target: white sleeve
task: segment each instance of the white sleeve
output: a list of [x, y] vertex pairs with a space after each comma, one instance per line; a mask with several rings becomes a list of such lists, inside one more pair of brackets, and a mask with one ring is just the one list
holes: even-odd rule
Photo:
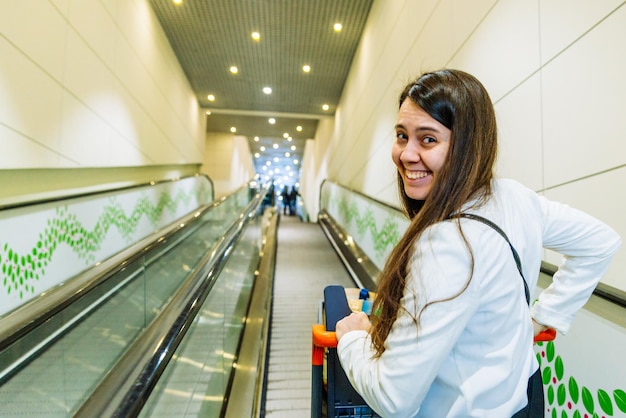
[[532, 316], [537, 322], [553, 327], [563, 334], [567, 332], [576, 312], [582, 308], [592, 293], [600, 279], [606, 272], [613, 256], [621, 244], [620, 238], [614, 230], [594, 217], [566, 205], [539, 197], [539, 201], [543, 223], [543, 247], [563, 254], [563, 261], [554, 275], [552, 284], [539, 295], [538, 302], [532, 307]]
[[472, 280], [464, 291], [469, 275], [470, 256], [458, 232], [456, 225], [452, 223], [442, 223], [431, 227], [431, 233], [426, 232], [417, 244], [414, 258], [419, 260], [419, 271], [412, 262], [402, 304], [412, 315], [427, 302], [448, 300], [431, 304], [420, 315], [419, 334], [411, 316], [405, 311], [401, 311], [385, 343], [386, 350], [379, 359], [372, 358], [371, 342], [369, 334], [363, 331], [348, 332], [341, 340], [338, 347], [339, 359], [350, 381], [370, 407], [383, 416], [414, 416], [417, 412], [439, 370], [472, 316], [478, 308], [477, 280]]

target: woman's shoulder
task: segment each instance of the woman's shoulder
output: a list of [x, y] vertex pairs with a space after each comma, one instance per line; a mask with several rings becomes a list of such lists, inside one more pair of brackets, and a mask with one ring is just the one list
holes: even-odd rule
[[497, 179], [492, 183], [493, 199], [497, 206], [510, 206], [510, 205], [523, 207], [527, 205], [536, 208], [540, 201], [540, 197], [537, 193], [521, 183], [512, 179]]
[[515, 180], [507, 178], [499, 178], [494, 180], [493, 181], [492, 186], [495, 191], [503, 193], [506, 192], [511, 193], [515, 193], [534, 194], [536, 193], [521, 183]]

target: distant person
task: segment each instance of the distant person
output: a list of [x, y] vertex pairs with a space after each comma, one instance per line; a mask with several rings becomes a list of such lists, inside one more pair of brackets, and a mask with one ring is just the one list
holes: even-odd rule
[[283, 214], [286, 215], [288, 214], [290, 210], [291, 200], [291, 194], [290, 190], [288, 186], [284, 186], [284, 187], [281, 194], [282, 198], [283, 210]]
[[[497, 145], [496, 115], [487, 91], [477, 79], [462, 71], [447, 69], [424, 74], [406, 86], [399, 98], [399, 109], [391, 155], [397, 167], [398, 187], [404, 209], [412, 222], [390, 255], [380, 275], [371, 323], [364, 313], [353, 314], [337, 322], [338, 356], [347, 376], [364, 400], [383, 417], [544, 417], [543, 387], [533, 347], [533, 336], [549, 327], [566, 334], [577, 311], [585, 304], [618, 249], [621, 240], [613, 229], [588, 214], [542, 197], [513, 180], [496, 179], [493, 174]], [[528, 293], [534, 295], [544, 247], [565, 256], [550, 286], [540, 294], [537, 303], [529, 310]], [[499, 226], [519, 256], [520, 272], [508, 240], [497, 231]]]
[[291, 188], [290, 194], [290, 198], [289, 202], [290, 206], [289, 207], [290, 215], [296, 215], [297, 213], [297, 199], [299, 194], [297, 189], [295, 185]]
[[274, 203], [274, 196], [275, 190], [274, 183], [272, 182], [269, 187], [261, 203], [260, 212], [261, 214], [264, 213], [265, 209], [269, 207], [273, 207]]

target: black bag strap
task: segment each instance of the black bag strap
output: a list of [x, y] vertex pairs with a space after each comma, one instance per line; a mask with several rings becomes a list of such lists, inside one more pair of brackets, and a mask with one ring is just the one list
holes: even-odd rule
[[475, 220], [484, 224], [490, 227], [500, 234], [507, 242], [511, 250], [516, 263], [517, 268], [522, 278], [527, 304], [530, 304], [530, 294], [528, 286], [522, 271], [521, 260], [517, 252], [511, 243], [506, 234], [500, 227], [488, 219], [481, 216], [469, 213], [459, 213], [461, 214], [454, 215], [450, 218], [459, 217]]

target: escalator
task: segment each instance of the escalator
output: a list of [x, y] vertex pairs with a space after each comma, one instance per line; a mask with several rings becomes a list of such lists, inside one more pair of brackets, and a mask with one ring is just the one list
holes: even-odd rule
[[[0, 320], [0, 415], [4, 417], [19, 416], [65, 417], [70, 416], [151, 416], [181, 416], [196, 407], [192, 399], [212, 400], [201, 403], [204, 416], [218, 416], [227, 398], [253, 289], [259, 275], [259, 265], [270, 218], [257, 211], [265, 191], [253, 194], [245, 187], [229, 197], [202, 208], [171, 225], [166, 231], [144, 239], [98, 268], [81, 274], [80, 285], [61, 286]], [[173, 389], [171, 384], [182, 378], [191, 383], [180, 386], [185, 390]], [[172, 366], [159, 380], [169, 362]]]

